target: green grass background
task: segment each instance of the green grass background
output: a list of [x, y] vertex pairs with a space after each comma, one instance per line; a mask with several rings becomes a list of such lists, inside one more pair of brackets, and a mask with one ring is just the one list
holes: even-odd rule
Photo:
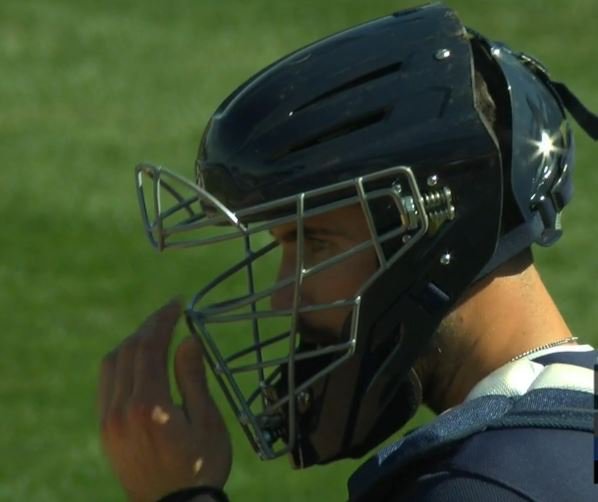
[[[214, 258], [194, 250], [160, 256], [150, 249], [141, 230], [133, 186], [132, 167], [141, 159], [161, 163], [190, 175], [200, 134], [211, 112], [234, 87], [261, 67], [295, 48], [349, 25], [414, 5], [414, 0], [306, 0], [302, 1], [244, 0], [145, 0], [1, 0], [0, 5], [0, 202], [1, 211], [0, 259], [0, 500], [21, 501], [118, 501], [124, 498], [100, 451], [94, 400], [100, 357], [133, 330], [148, 313], [176, 293], [191, 294], [215, 267]], [[557, 78], [567, 82], [591, 108], [598, 111], [598, 53], [595, 27], [598, 21], [598, 5], [595, 0], [527, 0], [475, 1], [449, 1], [468, 25], [542, 59]], [[597, 146], [578, 133], [577, 193], [564, 218], [565, 236], [556, 248], [536, 252], [540, 268], [573, 331], [587, 342], [597, 343], [598, 253], [595, 194], [598, 190]], [[285, 459], [263, 464], [254, 456], [236, 424], [232, 426], [236, 462], [227, 489], [233, 500], [344, 500], [346, 478], [359, 462], [349, 462], [293, 473]]]

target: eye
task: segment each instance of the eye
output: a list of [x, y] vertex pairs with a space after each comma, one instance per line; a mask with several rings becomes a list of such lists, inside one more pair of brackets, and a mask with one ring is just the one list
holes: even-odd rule
[[330, 246], [330, 242], [326, 240], [314, 238], [312, 237], [308, 239], [308, 245], [311, 252], [315, 253], [323, 251], [329, 248]]

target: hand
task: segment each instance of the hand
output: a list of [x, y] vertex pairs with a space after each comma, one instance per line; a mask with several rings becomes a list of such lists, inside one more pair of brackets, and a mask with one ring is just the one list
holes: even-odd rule
[[189, 486], [208, 485], [222, 488], [229, 475], [232, 461], [231, 446], [227, 428], [208, 390], [201, 344], [193, 338], [188, 338], [178, 347], [175, 357], [175, 372], [177, 384], [183, 399], [182, 407], [174, 405], [170, 392], [167, 365], [168, 349], [176, 323], [181, 314], [181, 304], [177, 301], [172, 301], [149, 316], [134, 334], [130, 336], [104, 358], [102, 365], [99, 392], [99, 406], [101, 417], [101, 439], [107, 456], [129, 498], [137, 502], [152, 502], [169, 493]]

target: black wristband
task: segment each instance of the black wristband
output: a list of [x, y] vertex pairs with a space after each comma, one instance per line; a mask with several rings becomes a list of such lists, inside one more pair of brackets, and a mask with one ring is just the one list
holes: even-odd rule
[[195, 496], [202, 495], [208, 495], [213, 498], [214, 501], [219, 502], [230, 502], [225, 492], [218, 488], [207, 486], [199, 486], [197, 487], [191, 487], [179, 490], [169, 494], [159, 499], [157, 502], [190, 502]]

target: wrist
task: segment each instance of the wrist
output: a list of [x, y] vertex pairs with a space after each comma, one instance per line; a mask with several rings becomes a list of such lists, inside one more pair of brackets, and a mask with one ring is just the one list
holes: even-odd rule
[[219, 488], [207, 486], [200, 486], [196, 487], [190, 487], [173, 492], [159, 499], [157, 502], [229, 502], [229, 499], [223, 490]]

